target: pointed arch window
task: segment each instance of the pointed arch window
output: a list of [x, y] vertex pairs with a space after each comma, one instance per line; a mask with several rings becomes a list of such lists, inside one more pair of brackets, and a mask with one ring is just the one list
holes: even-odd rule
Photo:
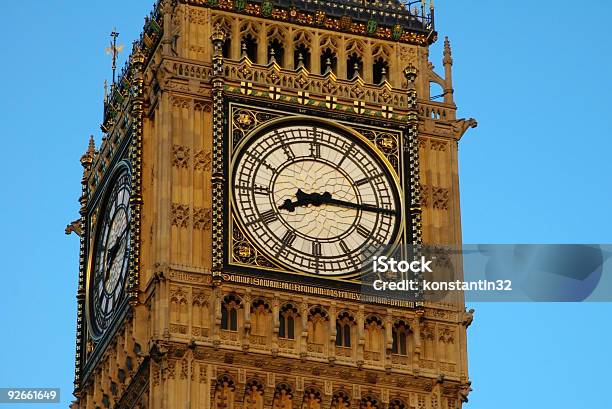
[[373, 84], [380, 84], [384, 81], [389, 79], [389, 63], [382, 58], [377, 58], [373, 65]]
[[237, 331], [238, 323], [238, 316], [237, 312], [240, 302], [238, 298], [233, 295], [230, 295], [225, 297], [222, 303], [221, 308], [221, 330]]
[[231, 50], [231, 39], [230, 37], [226, 37], [222, 45], [222, 54], [224, 58], [228, 59], [230, 58]]
[[363, 63], [361, 57], [357, 53], [353, 53], [348, 57], [347, 62], [347, 75], [348, 79], [352, 79], [358, 75], [363, 77]]
[[408, 356], [408, 342], [409, 326], [402, 321], [400, 321], [394, 325], [392, 332], [393, 343], [392, 346], [392, 353], [403, 356]]
[[330, 72], [336, 73], [337, 63], [337, 58], [334, 52], [331, 48], [326, 48], [322, 53], [320, 59], [321, 74], [324, 74], [328, 71], [332, 71]]
[[291, 304], [286, 304], [279, 312], [279, 337], [287, 339], [295, 339], [295, 320], [298, 315], [298, 309]]
[[299, 68], [302, 66], [308, 70], [310, 70], [310, 65], [311, 55], [310, 51], [306, 45], [300, 44], [295, 48], [294, 53], [294, 65], [295, 69]]
[[251, 34], [247, 34], [247, 35], [243, 37], [242, 44], [242, 56], [248, 57], [251, 62], [257, 63], [258, 45], [256, 40]]
[[336, 323], [336, 346], [351, 348], [351, 330], [354, 323], [354, 319], [348, 312], [344, 312], [338, 316]]
[[284, 48], [281, 42], [277, 39], [273, 39], [268, 46], [268, 63], [272, 63], [274, 60], [279, 66], [283, 66], [284, 57]]

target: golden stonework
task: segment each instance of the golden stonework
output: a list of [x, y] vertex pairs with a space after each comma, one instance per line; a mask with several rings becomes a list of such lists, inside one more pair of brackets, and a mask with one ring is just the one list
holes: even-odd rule
[[[337, 190], [349, 194], [368, 182], [368, 177], [349, 181], [347, 164], [363, 152], [388, 183], [387, 190], [400, 211], [387, 244], [458, 244], [461, 236], [457, 154], [457, 142], [476, 120], [456, 118], [450, 41], [445, 41], [440, 74], [429, 60], [429, 47], [436, 39], [433, 3], [426, 1], [409, 11], [401, 2], [321, 1], [314, 8], [301, 1], [199, 0], [159, 1], [145, 21], [143, 32], [105, 97], [100, 147], [90, 142], [80, 162], [83, 168], [79, 213], [65, 231], [80, 234], [77, 309], [74, 409], [114, 408], [297, 409], [460, 409], [470, 390], [467, 360], [467, 329], [473, 318], [460, 295], [445, 303], [413, 302], [362, 293], [359, 264], [349, 264], [350, 275], [334, 277], [332, 269], [321, 275], [320, 260], [331, 256], [324, 240], [307, 242], [308, 228], [324, 236], [349, 210], [325, 208], [329, 203], [300, 203], [295, 181], [303, 182], [307, 201], [326, 196], [318, 183], [327, 176], [314, 168], [335, 165]], [[129, 170], [129, 197], [124, 197], [125, 234], [116, 234], [108, 250], [110, 259], [123, 250], [126, 280], [111, 309], [99, 302], [93, 287], [96, 277], [107, 277], [109, 288], [116, 278], [94, 252], [108, 206], [118, 168]], [[276, 246], [262, 242], [259, 226], [272, 223], [282, 236]], [[300, 268], [287, 257], [297, 246], [313, 255], [313, 264]], [[335, 137], [340, 154], [332, 157], [318, 143], [318, 136]], [[268, 202], [270, 209], [252, 217], [238, 212]], [[288, 186], [285, 193], [273, 190], [270, 174]], [[445, 92], [436, 100], [429, 92], [432, 81]], [[343, 240], [334, 256], [340, 257], [352, 251]], [[269, 157], [257, 157], [256, 146], [271, 147]], [[251, 179], [239, 175], [255, 168], [264, 169]], [[305, 139], [288, 147], [293, 131]], [[103, 310], [112, 312], [103, 317], [104, 331], [96, 331]], [[281, 221], [275, 211], [282, 207], [286, 218]], [[312, 216], [315, 210], [329, 219]]]

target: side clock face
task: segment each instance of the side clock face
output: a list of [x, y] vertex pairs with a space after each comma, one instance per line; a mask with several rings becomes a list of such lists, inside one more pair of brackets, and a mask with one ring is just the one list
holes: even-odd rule
[[109, 326], [117, 309], [120, 305], [125, 295], [125, 284], [127, 275], [130, 246], [130, 233], [129, 229], [130, 215], [129, 201], [130, 197], [130, 176], [126, 168], [114, 178], [114, 182], [100, 211], [93, 250], [93, 261], [91, 265], [89, 284], [89, 297], [90, 319], [94, 335], [100, 337]]
[[346, 276], [361, 271], [372, 255], [396, 243], [400, 232], [403, 213], [398, 184], [390, 168], [369, 142], [358, 136], [325, 124], [294, 123], [261, 132], [245, 142], [234, 162], [233, 175], [233, 201], [241, 225], [257, 246], [272, 259], [300, 272], [328, 276]]

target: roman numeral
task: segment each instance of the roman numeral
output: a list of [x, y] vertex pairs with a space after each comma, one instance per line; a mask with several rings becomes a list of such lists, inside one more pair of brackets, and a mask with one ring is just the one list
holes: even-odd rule
[[355, 145], [354, 141], [350, 146], [345, 152], [344, 155], [340, 161], [337, 165], [338, 168], [340, 168], [345, 159], [350, 155], [355, 146]]
[[365, 184], [369, 182], [377, 179], [383, 176], [382, 174], [378, 174], [376, 175], [364, 178], [354, 182], [355, 186], [360, 186]]
[[358, 225], [356, 229], [357, 231], [362, 237], [367, 238], [370, 236], [370, 231], [361, 225]]
[[278, 218], [278, 214], [272, 209], [261, 214], [261, 219], [264, 223], [269, 224], [277, 220]]
[[346, 243], [342, 240], [340, 240], [339, 243], [341, 250], [345, 253], [350, 253], [350, 250]]
[[269, 195], [269, 189], [268, 187], [255, 185], [254, 187], [253, 185], [253, 190], [254, 194], [265, 195]]
[[321, 157], [321, 145], [317, 142], [315, 141], [311, 143], [310, 152], [312, 157], [319, 158]]
[[316, 241], [315, 241], [313, 242], [312, 243], [312, 252], [313, 256], [317, 257], [317, 258], [321, 256], [321, 243]]
[[354, 185], [356, 186], [360, 186], [365, 184], [369, 182], [370, 179], [366, 177], [366, 178], [361, 179], [357, 181], [355, 181]]
[[290, 230], [286, 232], [282, 239], [282, 243], [286, 246], [291, 246], [296, 238], [296, 233]]

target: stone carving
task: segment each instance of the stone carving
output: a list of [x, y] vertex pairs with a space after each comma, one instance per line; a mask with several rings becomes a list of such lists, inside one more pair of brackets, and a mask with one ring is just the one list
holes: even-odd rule
[[449, 193], [449, 189], [438, 187], [432, 187], [432, 194], [433, 198], [432, 203], [434, 209], [444, 210], [448, 210]]
[[185, 146], [179, 145], [173, 145], [173, 166], [183, 168], [187, 168], [189, 164], [190, 156], [190, 148]]
[[194, 156], [194, 169], [198, 171], [210, 171], [212, 163], [212, 154], [211, 150], [199, 150]]
[[181, 227], [185, 228], [188, 226], [190, 217], [190, 210], [189, 206], [182, 204], [176, 203], [171, 204], [171, 221], [173, 226]]
[[194, 208], [193, 221], [193, 225], [195, 229], [204, 230], [211, 230], [212, 214], [212, 208], [201, 208], [197, 207]]
[[430, 146], [431, 150], [444, 152], [447, 151], [447, 147], [448, 145], [446, 141], [434, 140], [433, 138], [430, 143]]

